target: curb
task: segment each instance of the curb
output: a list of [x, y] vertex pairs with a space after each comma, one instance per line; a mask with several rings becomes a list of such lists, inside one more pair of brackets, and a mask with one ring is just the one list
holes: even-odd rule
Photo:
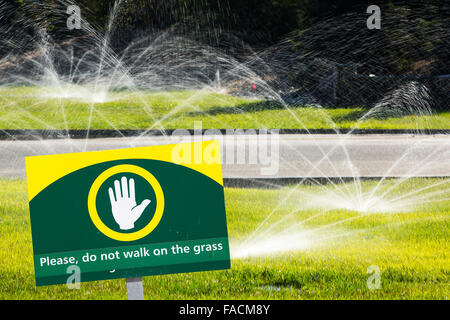
[[[402, 177], [394, 176], [388, 176], [384, 177], [380, 176], [372, 176], [370, 177], [328, 177], [330, 178], [322, 177], [290, 177], [268, 178], [223, 178], [224, 187], [233, 188], [244, 188], [267, 189], [278, 189], [284, 187], [284, 186], [301, 184], [306, 185], [326, 185], [332, 183], [336, 184], [353, 182], [356, 179], [360, 181], [372, 181], [370, 180], [378, 181], [383, 178], [386, 179], [397, 179]], [[448, 176], [426, 176], [424, 177], [410, 177], [413, 178], [447, 179], [448, 179]]]
[[[135, 130], [131, 129], [119, 130], [108, 129], [104, 130], [44, 130], [18, 129], [8, 129], [4, 130], [0, 129], [0, 140], [36, 140], [59, 139], [85, 139], [129, 137], [148, 136], [165, 136], [172, 135], [174, 131], [180, 129], [156, 130]], [[279, 134], [352, 134], [356, 135], [381, 134], [408, 134], [425, 135], [450, 134], [450, 129], [422, 129], [424, 130], [411, 129], [342, 129], [338, 131], [331, 129], [268, 129], [265, 132], [270, 134], [271, 130], [277, 130]], [[249, 129], [244, 129], [240, 132], [234, 132], [230, 134], [258, 134], [257, 131], [251, 133], [247, 131]], [[229, 129], [213, 129], [219, 131], [223, 135], [229, 134]], [[194, 135], [194, 129], [183, 129], [187, 135]], [[209, 129], [202, 129], [202, 135]], [[239, 129], [230, 129], [234, 131]]]

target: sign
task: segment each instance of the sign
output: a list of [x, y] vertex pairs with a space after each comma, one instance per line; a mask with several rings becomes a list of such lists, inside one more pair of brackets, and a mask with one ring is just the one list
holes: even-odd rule
[[223, 184], [220, 160], [220, 145], [218, 141], [201, 142], [79, 153], [29, 157], [25, 159], [26, 165], [36, 282], [37, 286], [67, 283], [71, 270], [79, 268], [81, 281], [89, 281], [119, 278], [127, 278], [174, 273], [214, 270], [230, 268], [229, 248], [224, 201]]

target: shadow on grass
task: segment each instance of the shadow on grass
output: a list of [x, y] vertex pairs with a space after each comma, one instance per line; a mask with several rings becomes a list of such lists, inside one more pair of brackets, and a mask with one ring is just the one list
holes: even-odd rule
[[391, 119], [400, 119], [408, 117], [416, 117], [421, 120], [422, 117], [433, 116], [440, 116], [445, 112], [438, 112], [434, 111], [431, 113], [422, 113], [404, 110], [403, 111], [391, 110], [379, 110], [367, 108], [359, 107], [358, 108], [346, 114], [333, 117], [333, 119], [336, 123], [341, 122], [353, 122], [374, 120], [387, 121]]
[[357, 108], [348, 113], [344, 114], [337, 115], [332, 117], [332, 119], [335, 123], [352, 122], [357, 122], [361, 120], [361, 118], [367, 114], [368, 110], [366, 109], [361, 108]]
[[[388, 121], [391, 119], [399, 119], [412, 116], [421, 116], [421, 114], [416, 114], [409, 112], [395, 112], [383, 110], [371, 110], [371, 108], [366, 106], [329, 106], [320, 106], [304, 104], [283, 104], [281, 102], [269, 100], [245, 103], [233, 106], [213, 106], [204, 110], [192, 111], [182, 116], [194, 117], [197, 116], [216, 116], [230, 114], [237, 114], [253, 113], [272, 110], [305, 109], [305, 114], [311, 109], [311, 115], [322, 117], [326, 114], [336, 125], [347, 123], [375, 120]], [[321, 111], [325, 114], [316, 113], [316, 111]], [[433, 114], [439, 116], [440, 112], [437, 112]]]
[[[246, 103], [234, 106], [228, 106], [212, 107], [205, 110], [200, 111], [196, 111], [187, 113], [188, 116], [210, 115], [229, 114], [235, 114], [256, 112], [260, 111], [273, 110], [280, 110], [287, 109], [287, 107], [281, 103], [276, 101], [257, 101], [259, 102]], [[303, 105], [293, 106], [290, 105], [289, 108], [304, 107]]]
[[251, 113], [270, 110], [282, 110], [302, 108], [306, 110], [321, 111], [330, 115], [330, 111], [334, 109], [346, 109], [349, 111], [345, 114], [332, 116], [332, 120], [336, 123], [342, 122], [357, 121], [369, 111], [361, 107], [353, 109], [349, 108], [335, 107], [333, 108], [329, 106], [325, 107], [320, 107], [302, 104], [293, 104], [285, 105], [277, 101], [257, 101], [259, 102], [246, 103], [234, 106], [215, 106], [205, 110], [188, 112], [186, 116], [197, 116], [208, 115], [213, 116], [223, 114], [236, 114]]

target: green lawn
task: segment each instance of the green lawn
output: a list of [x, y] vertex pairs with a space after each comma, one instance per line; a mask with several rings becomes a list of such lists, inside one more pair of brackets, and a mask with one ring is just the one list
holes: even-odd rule
[[138, 92], [122, 91], [112, 93], [105, 97], [96, 96], [95, 101], [104, 101], [93, 103], [93, 94], [82, 87], [76, 87], [64, 94], [76, 94], [70, 98], [56, 98], [52, 96], [59, 89], [47, 87], [19, 87], [9, 88], [1, 87], [0, 92], [0, 129], [119, 129], [166, 129], [193, 128], [194, 121], [202, 121], [202, 128], [233, 128], [246, 129], [250, 128], [309, 129], [347, 129], [351, 128], [372, 129], [450, 129], [450, 112], [443, 112], [430, 116], [405, 115], [396, 117], [376, 118], [372, 117], [361, 121], [357, 121], [367, 112], [361, 108], [348, 108], [326, 109], [316, 107], [284, 105], [278, 103], [252, 99], [244, 99], [204, 90], [191, 91]]
[[[407, 197], [402, 200], [418, 199], [414, 202], [405, 202], [393, 212], [368, 212], [364, 213], [339, 208], [338, 203], [330, 208], [310, 199], [333, 199], [326, 195], [341, 190], [351, 191], [353, 187], [350, 183], [335, 190], [332, 186], [290, 186], [277, 190], [247, 189], [236, 189], [226, 188], [225, 192], [229, 233], [233, 248], [252, 233], [270, 213], [274, 212], [258, 232], [269, 245], [276, 245], [278, 232], [290, 228], [295, 232], [301, 229], [291, 228], [301, 220], [303, 230], [311, 231], [311, 244], [302, 250], [275, 255], [269, 254], [248, 258], [232, 259], [232, 270], [147, 277], [143, 279], [146, 299], [316, 299], [330, 298], [345, 299], [448, 299], [450, 295], [450, 204], [447, 179], [413, 179], [399, 185], [386, 195], [386, 208], [393, 204], [392, 199], [417, 191], [413, 198]], [[30, 225], [25, 180], [0, 180], [0, 298], [46, 299], [126, 299], [125, 280], [115, 280], [83, 283], [80, 290], [69, 290], [63, 285], [35, 288], [34, 281]], [[372, 291], [367, 288], [367, 268], [372, 265], [379, 266], [381, 273], [381, 289]], [[399, 181], [393, 179], [384, 182], [376, 194], [380, 195]], [[363, 192], [370, 190], [377, 184], [376, 180], [362, 183]], [[426, 202], [426, 197], [432, 195], [441, 201]], [[283, 199], [283, 204], [274, 210]]]

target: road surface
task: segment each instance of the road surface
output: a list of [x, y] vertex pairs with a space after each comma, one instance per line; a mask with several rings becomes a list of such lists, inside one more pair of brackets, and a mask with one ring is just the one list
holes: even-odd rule
[[[218, 138], [221, 142], [223, 172], [224, 178], [292, 178], [315, 177], [389, 177], [422, 176], [427, 177], [450, 176], [450, 135], [284, 135], [234, 135], [225, 137], [203, 136], [203, 141]], [[195, 138], [187, 137], [171, 137], [158, 136], [138, 138], [108, 138], [84, 140], [80, 139], [67, 139], [24, 141], [0, 141], [0, 177], [25, 177], [24, 157], [28, 156], [134, 147], [176, 143]]]

